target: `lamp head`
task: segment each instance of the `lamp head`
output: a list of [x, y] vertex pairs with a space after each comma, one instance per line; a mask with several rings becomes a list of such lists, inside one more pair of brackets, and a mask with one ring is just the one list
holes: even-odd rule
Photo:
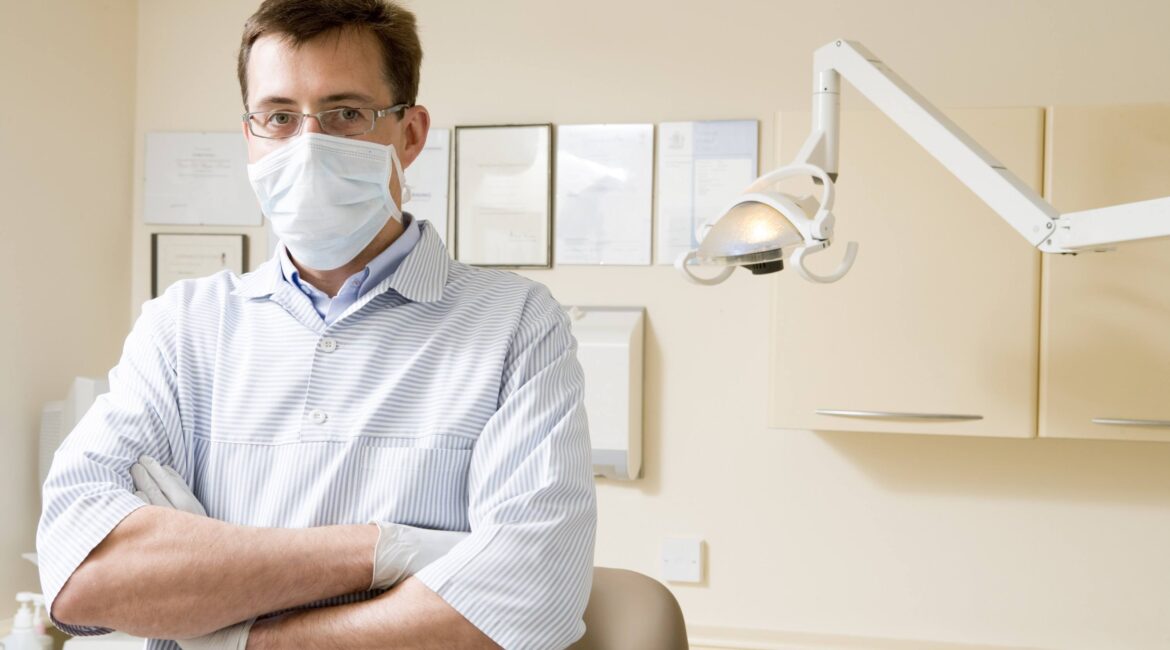
[[[835, 271], [827, 275], [821, 275], [810, 270], [804, 264], [805, 257], [829, 247], [833, 234], [835, 218], [832, 212], [834, 193], [832, 176], [820, 168], [807, 164], [793, 164], [772, 171], [756, 180], [713, 224], [705, 226], [698, 249], [682, 253], [675, 263], [676, 268], [691, 282], [706, 285], [717, 284], [727, 279], [736, 267], [742, 266], [757, 275], [781, 271], [787, 258], [802, 276], [808, 281], [825, 283], [837, 281], [849, 271], [856, 256], [857, 245], [850, 241], [845, 257]], [[779, 180], [810, 175], [823, 188], [819, 200], [808, 196], [797, 197], [774, 190]], [[715, 277], [702, 278], [691, 272], [689, 266], [693, 261], [701, 265], [724, 267]]]
[[755, 274], [773, 273], [782, 270], [784, 257], [795, 247], [803, 244], [805, 238], [794, 224], [793, 219], [807, 219], [801, 206], [790, 196], [778, 193], [753, 193], [743, 197], [720, 217], [710, 228], [700, 244], [696, 257], [700, 263], [715, 266], [742, 266]]

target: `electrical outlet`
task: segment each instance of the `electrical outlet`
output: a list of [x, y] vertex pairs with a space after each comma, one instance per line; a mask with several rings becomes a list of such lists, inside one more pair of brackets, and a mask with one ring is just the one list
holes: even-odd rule
[[661, 575], [664, 580], [670, 582], [701, 583], [703, 574], [703, 540], [695, 538], [666, 538], [662, 544], [661, 567]]

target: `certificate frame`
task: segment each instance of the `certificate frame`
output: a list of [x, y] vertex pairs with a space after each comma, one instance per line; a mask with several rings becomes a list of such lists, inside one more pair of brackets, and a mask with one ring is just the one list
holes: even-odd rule
[[262, 212], [247, 178], [248, 155], [245, 140], [237, 130], [225, 132], [178, 132], [158, 131], [145, 133], [145, 157], [142, 193], [142, 222], [149, 225], [242, 227], [261, 226]]
[[556, 131], [556, 148], [554, 208], [554, 257], [558, 266], [649, 266], [653, 263], [653, 232], [655, 125], [651, 123], [558, 124]]
[[[467, 125], [454, 127], [454, 227], [449, 239], [456, 259], [475, 266], [514, 269], [548, 269], [553, 267], [554, 222], [553, 218], [555, 134], [552, 122], [526, 124]], [[489, 186], [488, 192], [513, 190], [525, 203], [514, 213], [482, 208], [485, 180]], [[532, 156], [531, 166], [523, 179], [505, 175], [493, 175], [483, 169], [497, 164], [501, 168], [521, 168], [528, 154]], [[479, 202], [472, 199], [473, 193], [478, 193]]]
[[227, 269], [241, 275], [247, 267], [247, 236], [242, 234], [171, 233], [151, 233], [152, 261], [151, 294], [156, 297], [174, 282], [183, 279], [202, 277]]

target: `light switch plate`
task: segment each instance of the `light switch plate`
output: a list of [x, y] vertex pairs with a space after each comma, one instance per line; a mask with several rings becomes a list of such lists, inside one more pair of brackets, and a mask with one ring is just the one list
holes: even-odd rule
[[703, 540], [696, 538], [677, 538], [673, 537], [665, 539], [662, 546], [661, 565], [661, 575], [663, 580], [670, 582], [697, 583], [702, 582], [703, 568]]

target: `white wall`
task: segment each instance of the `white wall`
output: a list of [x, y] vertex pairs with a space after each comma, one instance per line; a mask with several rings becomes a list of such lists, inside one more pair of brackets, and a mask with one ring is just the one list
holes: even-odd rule
[[0, 619], [12, 615], [16, 590], [40, 591], [34, 567], [18, 558], [20, 553], [34, 550], [34, 534], [40, 506], [37, 463], [37, 437], [41, 406], [46, 401], [63, 398], [75, 375], [103, 375], [116, 360], [129, 324], [124, 304], [130, 268], [130, 217], [136, 4], [131, 0], [70, 1], [49, 3], [6, 1], [0, 3], [0, 196], [0, 298], [4, 307], [0, 330], [5, 352], [0, 367], [0, 467], [4, 488], [0, 495]]
[[[691, 624], [826, 635], [1045, 648], [1165, 648], [1170, 639], [1170, 444], [928, 438], [768, 430], [765, 424], [769, 285], [799, 280], [785, 275], [760, 280], [740, 275], [716, 290], [688, 286], [666, 268], [562, 268], [528, 274], [549, 285], [564, 303], [643, 305], [648, 308], [645, 478], [633, 484], [601, 482], [598, 564], [631, 568], [655, 575], [658, 545], [667, 534], [701, 535], [709, 544], [708, 582], [675, 589]], [[774, 111], [807, 107], [811, 52], [837, 36], [860, 40], [939, 105], [954, 107], [1169, 101], [1170, 4], [1160, 0], [1090, 1], [756, 1], [600, 0], [578, 3], [544, 0], [414, 2], [426, 51], [420, 101], [430, 107], [437, 126], [510, 122], [580, 123], [748, 117], [762, 120], [762, 166], [771, 165]], [[139, 12], [136, 170], [140, 178], [142, 133], [154, 130], [237, 130], [240, 107], [233, 66], [241, 23], [256, 5], [252, 0], [196, 2], [142, 1]], [[148, 297], [149, 230], [134, 226], [130, 310]], [[261, 238], [255, 238], [252, 259], [261, 259]], [[846, 91], [846, 106], [861, 105], [854, 93]]]

